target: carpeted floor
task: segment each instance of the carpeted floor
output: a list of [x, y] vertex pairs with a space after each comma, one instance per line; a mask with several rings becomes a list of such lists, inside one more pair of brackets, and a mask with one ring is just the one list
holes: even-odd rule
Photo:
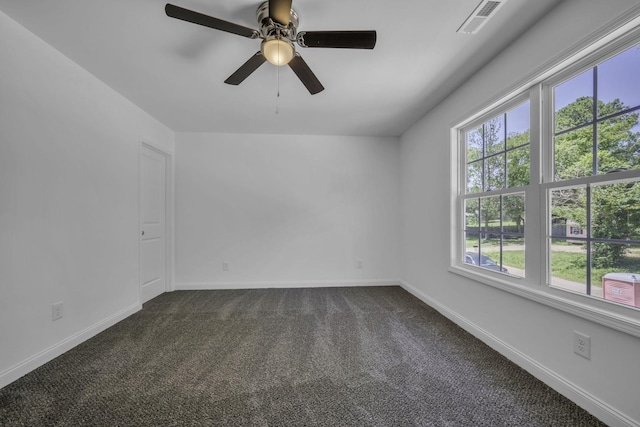
[[0, 426], [10, 426], [414, 426], [598, 426], [602, 423], [510, 362], [399, 287], [368, 288], [283, 289], [216, 291], [182, 291], [165, 294], [145, 304], [143, 310], [13, 383], [0, 391]]

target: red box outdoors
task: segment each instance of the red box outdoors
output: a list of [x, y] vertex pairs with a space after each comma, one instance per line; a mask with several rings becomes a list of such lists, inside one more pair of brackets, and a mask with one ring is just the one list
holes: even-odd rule
[[605, 299], [632, 306], [640, 307], [640, 274], [628, 273], [609, 273], [603, 276], [603, 293]]

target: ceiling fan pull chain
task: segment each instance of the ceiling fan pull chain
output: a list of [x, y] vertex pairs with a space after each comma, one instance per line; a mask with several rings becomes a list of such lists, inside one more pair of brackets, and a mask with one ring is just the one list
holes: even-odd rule
[[[280, 87], [280, 72], [279, 74], [280, 66], [276, 67], [277, 73], [277, 87], [276, 106], [276, 115], [280, 114], [279, 113], [279, 107]], [[280, 47], [278, 44], [278, 55], [279, 53]]]

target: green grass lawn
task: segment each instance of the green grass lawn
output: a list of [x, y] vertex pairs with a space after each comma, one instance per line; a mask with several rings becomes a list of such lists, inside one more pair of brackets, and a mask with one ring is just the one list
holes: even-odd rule
[[[586, 257], [584, 254], [555, 251], [552, 254], [552, 274], [557, 277], [586, 284]], [[608, 273], [617, 272], [637, 273], [640, 264], [638, 258], [625, 256], [620, 265], [604, 268], [592, 268], [591, 273], [591, 283], [595, 286], [601, 286], [602, 282], [602, 277]]]
[[[580, 283], [586, 283], [586, 258], [585, 254], [572, 252], [552, 251], [552, 274], [555, 277]], [[603, 276], [608, 273], [615, 272], [620, 272], [639, 273], [640, 260], [634, 255], [625, 257], [621, 265], [616, 267], [592, 269], [592, 279], [591, 281], [593, 286], [601, 286]], [[503, 263], [507, 268], [510, 266], [524, 270], [524, 251], [503, 251]], [[498, 262], [500, 256], [498, 251], [483, 251], [483, 254]]]
[[[520, 269], [524, 269], [525, 264], [524, 255], [524, 251], [503, 251], [503, 264], [508, 267], [511, 266]], [[483, 251], [483, 254], [496, 261], [499, 262], [500, 255], [498, 251]]]

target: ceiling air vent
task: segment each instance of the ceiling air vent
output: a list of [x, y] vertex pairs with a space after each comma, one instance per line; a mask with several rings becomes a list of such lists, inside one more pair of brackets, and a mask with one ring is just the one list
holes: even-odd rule
[[465, 21], [457, 31], [458, 33], [473, 34], [477, 33], [480, 29], [496, 12], [507, 0], [494, 1], [488, 0], [483, 0]]

